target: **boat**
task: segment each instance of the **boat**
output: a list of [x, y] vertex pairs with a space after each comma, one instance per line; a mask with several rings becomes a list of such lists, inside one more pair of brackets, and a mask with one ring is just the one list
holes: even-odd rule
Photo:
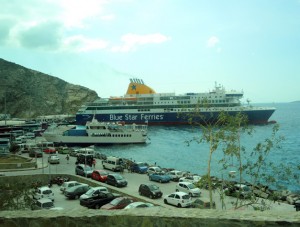
[[223, 86], [216, 84], [212, 91], [200, 93], [186, 93], [182, 95], [177, 95], [174, 93], [157, 93], [140, 79], [131, 79], [126, 94], [120, 97], [100, 98], [93, 102], [82, 105], [76, 113], [76, 124], [82, 125], [94, 117], [100, 121], [122, 121], [129, 123], [155, 125], [171, 125], [190, 124], [189, 116], [197, 110], [201, 116], [193, 119], [194, 122], [203, 123], [213, 123], [217, 120], [219, 112], [225, 112], [231, 115], [241, 112], [247, 116], [249, 124], [267, 124], [269, 119], [275, 110], [275, 107], [269, 107], [253, 106], [249, 104], [242, 105], [240, 100], [243, 98], [243, 91], [234, 91], [236, 90], [227, 91]]
[[101, 122], [93, 117], [91, 121], [87, 121], [85, 126], [69, 125], [61, 125], [54, 127], [50, 127], [43, 133], [43, 137], [48, 141], [60, 146], [66, 145], [67, 146], [82, 146], [97, 145], [120, 144], [132, 144], [147, 143], [147, 125], [127, 124], [123, 122]]

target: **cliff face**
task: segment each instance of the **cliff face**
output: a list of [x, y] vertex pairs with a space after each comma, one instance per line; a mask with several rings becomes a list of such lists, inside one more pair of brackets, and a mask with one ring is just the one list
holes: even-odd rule
[[94, 101], [98, 96], [96, 92], [87, 88], [81, 86], [68, 83], [58, 78], [36, 71], [24, 67], [4, 60], [0, 58], [0, 114], [5, 112], [13, 117], [22, 118], [31, 118], [43, 115], [70, 114], [75, 114], [81, 105], [87, 102]]

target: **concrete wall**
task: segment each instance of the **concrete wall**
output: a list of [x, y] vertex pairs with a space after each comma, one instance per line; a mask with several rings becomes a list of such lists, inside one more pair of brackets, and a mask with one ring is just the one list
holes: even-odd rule
[[[87, 209], [83, 211], [73, 210], [54, 211], [46, 210], [37, 211], [33, 212], [29, 211], [0, 211], [0, 227], [21, 227], [34, 226], [42, 227], [55, 226], [88, 227], [105, 226], [124, 227], [128, 226], [132, 227], [136, 226], [149, 227], [179, 227], [218, 226], [227, 227], [278, 226], [300, 226], [300, 214], [297, 212], [267, 211], [263, 212], [257, 211], [229, 211], [213, 210], [191, 209], [185, 208], [179, 209], [170, 209], [157, 206], [152, 208], [146, 208], [127, 210], [118, 210], [114, 211], [96, 210]], [[7, 183], [11, 183], [16, 181], [30, 183], [34, 181], [40, 181], [46, 185], [50, 177], [46, 174], [39, 174], [32, 176], [0, 177], [0, 184]], [[71, 177], [71, 179], [91, 184], [92, 182], [82, 177], [70, 175], [64, 175]], [[95, 182], [95, 186], [98, 184]]]
[[227, 211], [188, 209], [170, 209], [158, 207], [146, 208], [127, 210], [106, 211], [100, 210], [92, 210], [88, 209], [79, 212], [75, 210], [61, 211], [38, 211], [34, 212], [18, 211], [8, 211], [0, 212], [0, 227], [7, 227], [18, 226], [22, 227], [33, 226], [44, 227], [57, 226], [62, 227], [66, 226], [77, 227], [90, 227], [103, 226], [124, 227], [128, 226], [132, 227], [136, 226], [141, 227], [191, 227], [208, 226], [237, 227], [270, 226], [300, 226], [300, 218], [298, 212], [290, 213], [277, 212], [279, 213], [269, 212]]

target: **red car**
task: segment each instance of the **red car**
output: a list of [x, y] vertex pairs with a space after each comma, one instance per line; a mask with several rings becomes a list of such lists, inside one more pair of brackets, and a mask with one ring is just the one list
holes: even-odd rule
[[104, 182], [106, 182], [107, 178], [108, 172], [107, 172], [104, 170], [94, 170], [92, 174], [91, 178], [97, 181]]
[[128, 197], [118, 197], [116, 198], [110, 202], [102, 206], [101, 209], [109, 210], [116, 209], [122, 209], [131, 203], [135, 202], [134, 201], [132, 198]]
[[56, 154], [56, 150], [55, 147], [48, 147], [43, 150], [45, 152], [43, 153], [52, 154]]

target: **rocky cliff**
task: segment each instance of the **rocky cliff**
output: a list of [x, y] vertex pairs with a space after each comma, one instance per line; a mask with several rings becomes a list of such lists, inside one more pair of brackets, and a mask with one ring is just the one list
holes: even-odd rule
[[75, 114], [81, 105], [87, 102], [95, 100], [98, 96], [96, 92], [87, 88], [78, 85], [74, 85], [55, 77], [36, 71], [24, 67], [4, 60], [0, 58], [0, 114], [6, 113], [11, 115], [11, 117], [24, 118], [32, 118], [43, 115], [70, 114]]

